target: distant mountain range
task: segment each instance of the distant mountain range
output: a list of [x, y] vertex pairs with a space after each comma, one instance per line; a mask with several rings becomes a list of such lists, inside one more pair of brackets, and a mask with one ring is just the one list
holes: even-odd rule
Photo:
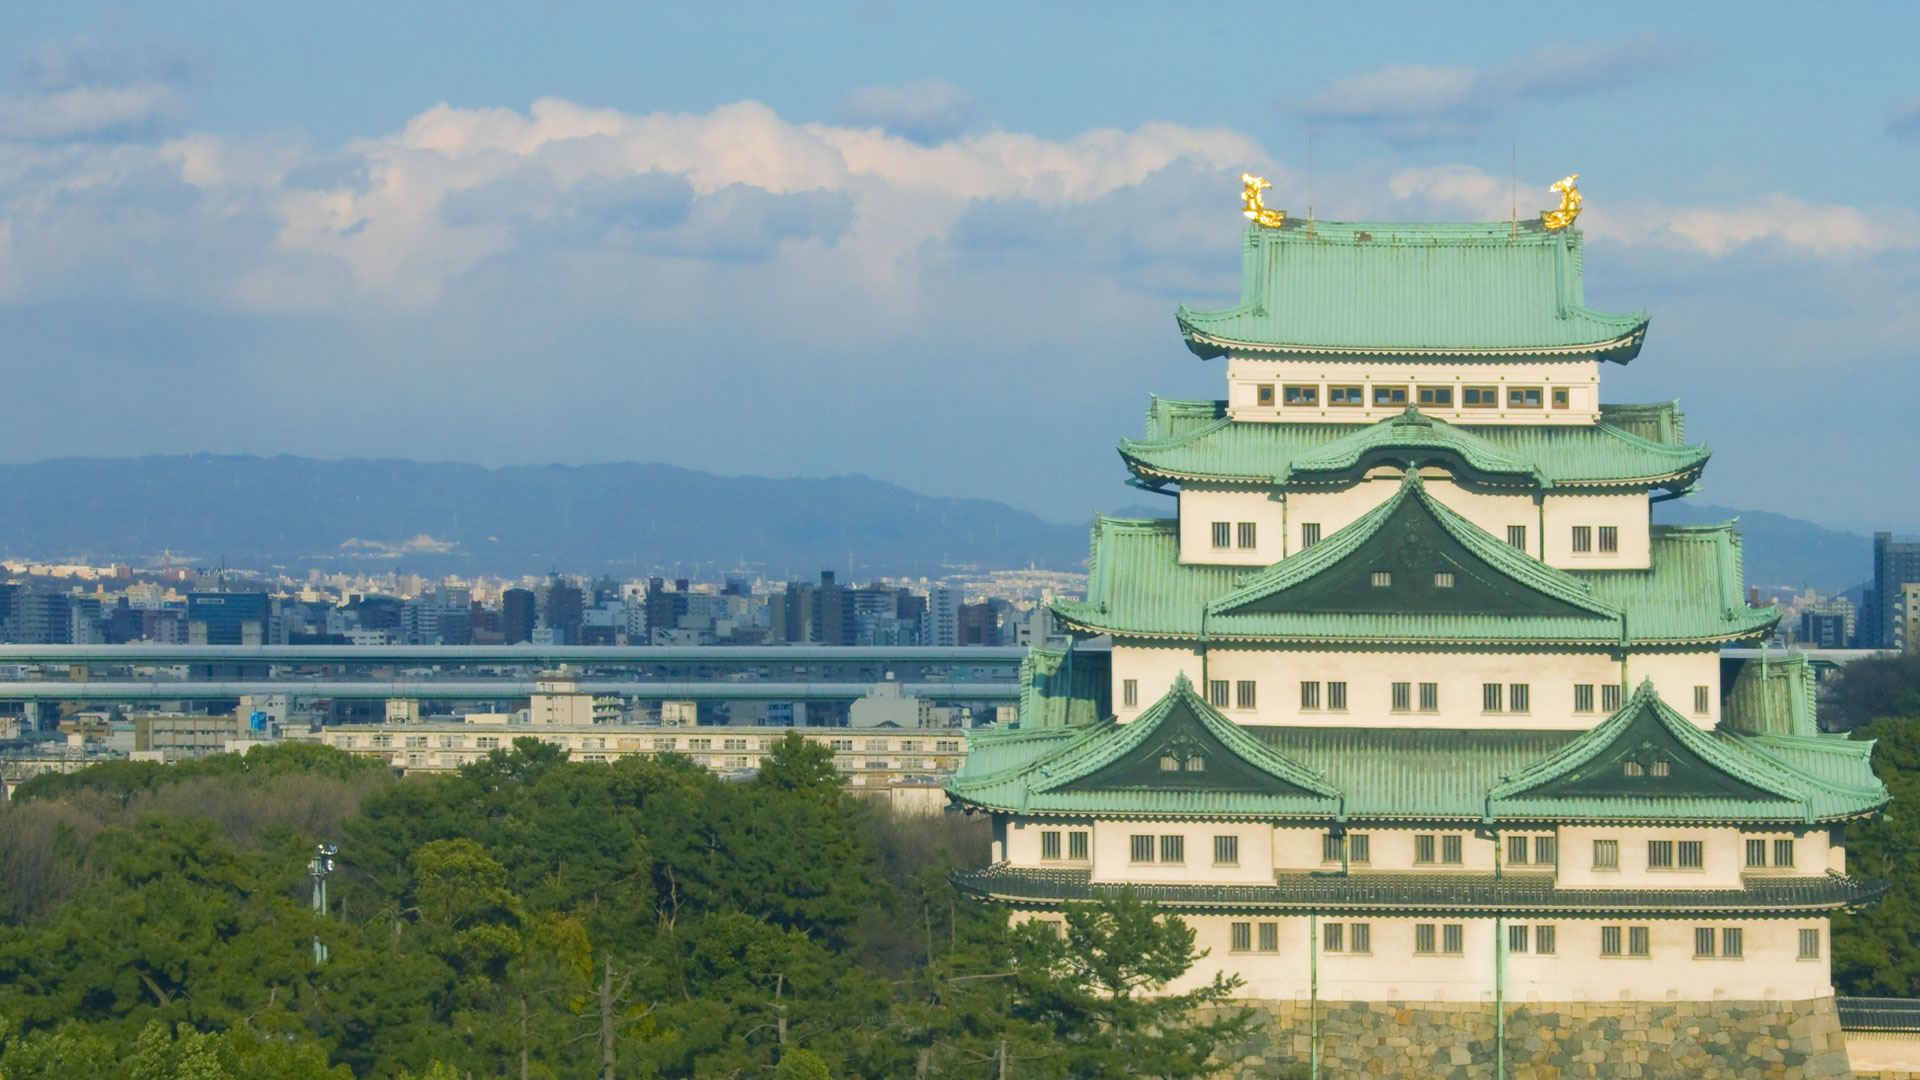
[[[1060, 525], [992, 500], [930, 497], [860, 475], [798, 480], [723, 476], [653, 464], [503, 467], [387, 460], [323, 461], [303, 458], [195, 455], [110, 459], [60, 459], [0, 467], [0, 547], [10, 556], [48, 560], [149, 562], [170, 551], [178, 564], [206, 565], [222, 559], [235, 567], [515, 574], [560, 570], [635, 576], [657, 571], [709, 577], [738, 568], [788, 579], [831, 569], [858, 580], [877, 576], [938, 576], [953, 567], [1085, 569], [1087, 525]], [[1685, 524], [1741, 518], [1747, 580], [1756, 585], [1810, 585], [1831, 593], [1859, 584], [1870, 573], [1870, 539], [1772, 513], [1672, 502], [1656, 507], [1656, 520]], [[1175, 502], [1166, 499], [1119, 509], [1127, 516], [1172, 516]]]

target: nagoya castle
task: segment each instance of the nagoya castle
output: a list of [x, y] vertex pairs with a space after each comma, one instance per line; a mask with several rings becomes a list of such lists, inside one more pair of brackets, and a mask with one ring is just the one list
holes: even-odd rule
[[1779, 611], [1748, 606], [1735, 527], [1653, 525], [1652, 504], [1691, 493], [1710, 458], [1674, 405], [1604, 402], [1602, 369], [1640, 357], [1649, 316], [1587, 307], [1574, 177], [1557, 185], [1562, 205], [1536, 219], [1480, 224], [1339, 223], [1291, 217], [1262, 203], [1263, 180], [1246, 176], [1241, 302], [1226, 309], [1175, 313], [1188, 350], [1227, 369], [1222, 400], [1151, 400], [1142, 437], [1118, 445], [1134, 486], [1178, 498], [1175, 518], [1095, 520], [1086, 598], [1052, 605], [1075, 647], [1030, 654], [1018, 728], [976, 742], [949, 795], [993, 820], [992, 865], [955, 876], [960, 888], [1037, 920], [1059, 920], [1061, 905], [1132, 891], [1186, 920], [1205, 955], [1170, 991], [1234, 974], [1242, 1000], [1265, 1014], [1261, 1036], [1224, 1064], [1226, 1076], [1559, 1076], [1820, 1077], [1848, 1075], [1830, 981], [1830, 916], [1872, 902], [1885, 886], [1848, 875], [1841, 829], [1888, 804], [1863, 743], [1816, 731], [1812, 672], [1799, 658], [1723, 656], [1770, 633]]

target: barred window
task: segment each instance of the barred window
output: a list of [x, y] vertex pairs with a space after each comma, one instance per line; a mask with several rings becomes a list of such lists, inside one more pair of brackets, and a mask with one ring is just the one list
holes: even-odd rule
[[1530, 684], [1511, 684], [1508, 688], [1508, 705], [1509, 711], [1520, 713], [1530, 712]]
[[1444, 924], [1442, 928], [1442, 952], [1449, 954], [1459, 954], [1463, 952], [1463, 924]]
[[1745, 865], [1749, 867], [1762, 867], [1766, 866], [1767, 842], [1761, 839], [1748, 839], [1745, 843]]
[[1433, 581], [1435, 588], [1452, 589], [1455, 584], [1454, 572], [1448, 571], [1435, 572]]
[[1600, 953], [1604, 956], [1618, 956], [1622, 954], [1622, 928], [1618, 926], [1602, 926], [1600, 930]]
[[1252, 947], [1252, 924], [1248, 922], [1233, 922], [1230, 927], [1231, 933], [1231, 951], [1239, 952], [1250, 951]]
[[1529, 949], [1529, 927], [1524, 924], [1513, 924], [1508, 926], [1508, 949], [1510, 953], [1527, 953]]
[[1239, 865], [1238, 850], [1238, 837], [1234, 835], [1215, 835], [1214, 840], [1214, 852], [1213, 861], [1215, 865], [1228, 866], [1235, 866]]
[[1216, 549], [1225, 549], [1230, 547], [1232, 536], [1231, 522], [1212, 522], [1211, 530], [1212, 547]]
[[1773, 862], [1776, 867], [1791, 867], [1795, 866], [1794, 845], [1792, 839], [1776, 839], [1773, 843]]
[[1041, 832], [1041, 858], [1045, 860], [1057, 860], [1061, 858], [1061, 833], [1055, 829]]
[[1085, 860], [1089, 858], [1089, 834], [1085, 831], [1073, 831], [1068, 834], [1068, 844], [1069, 860]]
[[1436, 952], [1436, 942], [1437, 936], [1435, 924], [1415, 924], [1415, 941], [1414, 950], [1416, 954], [1432, 954]]
[[1621, 687], [1617, 684], [1603, 684], [1600, 689], [1601, 695], [1601, 709], [1610, 714], [1618, 710], [1621, 704]]
[[1598, 530], [1599, 544], [1599, 550], [1603, 553], [1614, 553], [1618, 551], [1618, 528], [1614, 526], [1600, 526]]
[[1308, 548], [1319, 542], [1322, 534], [1320, 523], [1302, 523], [1302, 549]]
[[1130, 861], [1134, 863], [1153, 863], [1155, 856], [1155, 836], [1143, 834], [1132, 834], [1131, 839], [1131, 848]]
[[1415, 864], [1430, 864], [1436, 862], [1437, 837], [1430, 834], [1419, 834], [1414, 837], [1415, 850], [1414, 859]]
[[1394, 711], [1409, 711], [1411, 707], [1411, 684], [1407, 682], [1393, 682], [1391, 686], [1391, 706]]
[[1590, 526], [1572, 526], [1572, 551], [1579, 553], [1591, 552], [1592, 548], [1592, 530]]
[[1523, 525], [1510, 525], [1507, 530], [1508, 544], [1514, 548], [1525, 551], [1527, 547], [1527, 527]]
[[1575, 684], [1574, 689], [1574, 711], [1580, 713], [1589, 713], [1594, 711], [1595, 705], [1594, 684]]
[[1634, 956], [1650, 956], [1650, 932], [1648, 926], [1628, 927], [1628, 954]]
[[1353, 923], [1350, 928], [1350, 952], [1363, 954], [1371, 952], [1370, 943], [1370, 923]]
[[1138, 707], [1138, 679], [1125, 679], [1122, 683], [1122, 699], [1124, 707]]
[[1371, 583], [1373, 587], [1390, 587], [1392, 583], [1392, 576], [1390, 571], [1376, 570], [1371, 573]]
[[1256, 682], [1252, 680], [1237, 680], [1235, 688], [1235, 703], [1237, 708], [1246, 709], [1256, 708]]
[[1237, 546], [1242, 549], [1252, 549], [1257, 547], [1257, 523], [1251, 522], [1239, 522], [1237, 526]]
[[1332, 710], [1343, 711], [1347, 708], [1347, 683], [1343, 682], [1327, 682], [1328, 708]]
[[1507, 860], [1509, 864], [1524, 865], [1529, 862], [1530, 848], [1529, 837], [1523, 836], [1510, 836], [1507, 840]]
[[1557, 838], [1549, 835], [1534, 837], [1534, 862], [1538, 864], [1547, 865], [1557, 864]]
[[1710, 686], [1696, 685], [1693, 692], [1693, 699], [1694, 711], [1696, 715], [1706, 715], [1710, 710]]
[[1342, 860], [1345, 845], [1343, 836], [1332, 832], [1323, 834], [1323, 845], [1322, 862], [1338, 862]]
[[1503, 701], [1504, 685], [1499, 683], [1483, 683], [1483, 712], [1495, 713], [1503, 711]]
[[1177, 835], [1162, 835], [1160, 839], [1159, 861], [1163, 863], [1184, 864], [1184, 837]]
[[1662, 840], [1648, 841], [1647, 864], [1650, 868], [1672, 868], [1674, 864], [1674, 845], [1672, 841]]
[[1684, 868], [1696, 869], [1704, 867], [1704, 846], [1702, 841], [1679, 841], [1677, 847], [1678, 863], [1679, 867]]
[[1801, 929], [1798, 936], [1798, 958], [1803, 959], [1818, 959], [1820, 955], [1820, 931], [1816, 929]]
[[1278, 952], [1278, 925], [1274, 922], [1261, 922], [1259, 926], [1259, 950], [1263, 952]]
[[1459, 864], [1463, 862], [1462, 839], [1459, 835], [1448, 835], [1442, 837], [1441, 848], [1441, 863], [1446, 864]]
[[1549, 924], [1535, 926], [1534, 935], [1534, 950], [1536, 954], [1545, 955], [1551, 955], [1556, 953], [1556, 926]]
[[1438, 711], [1438, 683], [1424, 682], [1419, 684], [1419, 695], [1420, 699], [1419, 708], [1421, 712], [1433, 712]]
[[1345, 925], [1335, 922], [1330, 922], [1322, 925], [1322, 943], [1323, 951], [1331, 953], [1343, 952], [1345, 947]]
[[1320, 708], [1320, 683], [1316, 681], [1301, 681], [1300, 686], [1300, 707], [1304, 710], [1316, 710]]
[[1370, 862], [1370, 848], [1369, 835], [1362, 833], [1354, 833], [1347, 836], [1349, 862], [1354, 863], [1364, 864]]
[[1210, 680], [1208, 684], [1209, 688], [1209, 704], [1217, 708], [1226, 708], [1229, 704], [1231, 688], [1229, 681], [1225, 680]]
[[1710, 957], [1715, 956], [1716, 934], [1713, 928], [1707, 927], [1700, 927], [1694, 929], [1694, 956], [1699, 957]]
[[1721, 955], [1728, 958], [1740, 958], [1744, 956], [1744, 932], [1742, 928], [1731, 927], [1723, 928], [1721, 936]]
[[1619, 868], [1618, 853], [1618, 840], [1594, 840], [1593, 845], [1593, 869], [1615, 869]]

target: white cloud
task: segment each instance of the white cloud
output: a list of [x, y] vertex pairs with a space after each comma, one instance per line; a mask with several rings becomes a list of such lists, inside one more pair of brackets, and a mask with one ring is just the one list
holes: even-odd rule
[[870, 85], [850, 91], [836, 107], [835, 120], [843, 126], [875, 128], [922, 145], [933, 145], [956, 137], [975, 125], [975, 102], [971, 95], [953, 84], [939, 79], [930, 78], [899, 85]]
[[50, 140], [139, 132], [184, 114], [185, 100], [179, 90], [161, 83], [117, 86], [77, 86], [40, 95], [0, 96], [0, 138]]
[[1553, 45], [1483, 68], [1464, 66], [1396, 65], [1334, 80], [1293, 107], [1306, 120], [1363, 127], [1396, 142], [1418, 142], [1483, 134], [1491, 122], [1533, 101], [1566, 99], [1609, 89], [1681, 64], [1674, 48], [1649, 35], [1619, 41], [1586, 45]]

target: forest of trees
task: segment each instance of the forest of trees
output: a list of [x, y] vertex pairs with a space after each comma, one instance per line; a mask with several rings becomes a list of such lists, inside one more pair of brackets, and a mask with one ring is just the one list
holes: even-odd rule
[[[1196, 956], [1191, 929], [1129, 898], [1072, 910], [1066, 928], [1010, 924], [1007, 912], [958, 897], [946, 872], [985, 855], [984, 823], [970, 818], [896, 819], [846, 793], [824, 748], [789, 737], [752, 782], [728, 783], [684, 759], [631, 757], [607, 764], [565, 762], [561, 752], [530, 738], [452, 776], [406, 778], [324, 747], [292, 745], [168, 766], [120, 762], [27, 782], [0, 812], [0, 1076], [7, 1080], [301, 1080], [499, 1077], [606, 1078], [1193, 1077], [1251, 1021], [1231, 1009], [1205, 1024], [1169, 1022], [1233, 993], [1227, 981], [1175, 998], [1147, 994], [1187, 970]], [[317, 841], [339, 844], [325, 918], [311, 911], [308, 863]]]

